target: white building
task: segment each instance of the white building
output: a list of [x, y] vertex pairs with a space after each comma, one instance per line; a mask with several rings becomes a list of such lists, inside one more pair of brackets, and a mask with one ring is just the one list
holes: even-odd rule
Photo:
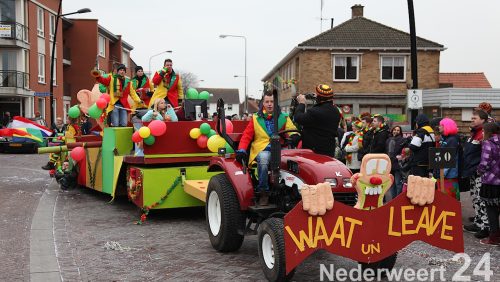
[[239, 99], [239, 90], [236, 88], [197, 88], [198, 92], [207, 91], [211, 94], [208, 103], [208, 112], [211, 117], [213, 113], [217, 111], [217, 101], [220, 97], [224, 100], [225, 106], [225, 112], [226, 116], [231, 116], [235, 114], [241, 117], [242, 112], [240, 111], [240, 107], [241, 103]]

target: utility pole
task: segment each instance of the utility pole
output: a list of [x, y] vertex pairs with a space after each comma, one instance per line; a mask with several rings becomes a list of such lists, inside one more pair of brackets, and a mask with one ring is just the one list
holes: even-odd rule
[[[411, 54], [411, 69], [412, 81], [413, 81], [412, 85], [412, 89], [418, 89], [418, 73], [417, 50], [416, 37], [415, 20], [414, 11], [413, 0], [408, 0], [408, 8], [409, 18], [410, 32]], [[412, 130], [415, 129], [415, 119], [418, 114], [418, 109], [411, 109], [411, 116], [410, 121]]]

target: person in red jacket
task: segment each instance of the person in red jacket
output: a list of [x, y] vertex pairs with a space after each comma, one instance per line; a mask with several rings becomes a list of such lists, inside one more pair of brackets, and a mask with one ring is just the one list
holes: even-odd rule
[[136, 75], [132, 78], [131, 82], [132, 86], [143, 102], [143, 105], [139, 105], [139, 107], [142, 106], [146, 107], [150, 104], [150, 99], [154, 91], [154, 87], [152, 82], [150, 80], [144, 73], [142, 66], [136, 66], [135, 69], [135, 73]]
[[152, 80], [156, 88], [155, 92], [151, 98], [149, 107], [152, 107], [152, 102], [159, 98], [164, 99], [168, 99], [170, 103], [173, 107], [177, 107], [179, 105], [179, 101], [183, 99], [184, 97], [182, 85], [182, 81], [180, 75], [173, 70], [172, 65], [172, 60], [167, 58], [164, 62], [164, 68], [156, 72]]

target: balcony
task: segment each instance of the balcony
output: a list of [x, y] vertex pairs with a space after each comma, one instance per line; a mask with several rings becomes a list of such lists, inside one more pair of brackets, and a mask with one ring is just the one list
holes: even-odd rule
[[0, 21], [0, 46], [17, 46], [25, 48], [29, 48], [28, 33], [28, 27], [16, 22], [12, 22]]
[[29, 89], [29, 74], [24, 72], [4, 70], [0, 70], [0, 87], [12, 87], [16, 88]]

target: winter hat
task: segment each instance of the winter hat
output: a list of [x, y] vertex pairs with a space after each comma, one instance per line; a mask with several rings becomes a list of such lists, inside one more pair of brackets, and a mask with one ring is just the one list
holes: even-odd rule
[[333, 91], [329, 85], [323, 84], [321, 84], [316, 87], [316, 91], [317, 97], [321, 99], [322, 100], [329, 100], [333, 99]]
[[143, 67], [141, 66], [136, 66], [135, 68], [135, 72], [136, 74], [139, 70], [143, 70]]
[[124, 69], [126, 72], [126, 66], [124, 64], [120, 64], [117, 68], [117, 72], [118, 71], [122, 69]]
[[424, 114], [420, 114], [416, 117], [415, 122], [418, 126], [418, 127], [422, 127], [428, 125], [429, 125], [429, 121], [428, 117]]

